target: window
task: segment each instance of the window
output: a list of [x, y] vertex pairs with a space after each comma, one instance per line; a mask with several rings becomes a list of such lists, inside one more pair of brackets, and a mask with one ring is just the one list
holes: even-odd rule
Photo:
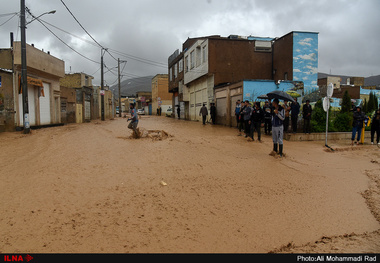
[[169, 81], [172, 81], [172, 68], [173, 67], [169, 68]]
[[194, 49], [190, 54], [190, 69], [193, 69], [195, 66], [195, 54]]
[[185, 72], [188, 72], [189, 68], [189, 58], [187, 55], [185, 58]]
[[203, 46], [202, 51], [202, 63], [205, 63], [207, 60], [207, 46]]
[[200, 46], [196, 48], [196, 67], [199, 67], [201, 63], [201, 48]]
[[179, 73], [183, 71], [183, 60], [182, 58], [179, 62]]
[[178, 72], [178, 66], [176, 63], [174, 66], [174, 79], [177, 78]]

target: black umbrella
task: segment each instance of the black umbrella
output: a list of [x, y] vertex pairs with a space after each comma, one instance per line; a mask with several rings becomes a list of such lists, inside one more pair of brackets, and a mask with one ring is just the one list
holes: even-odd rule
[[256, 98], [260, 99], [269, 99], [267, 95], [263, 94], [265, 95], [261, 95]]
[[278, 98], [276, 99], [289, 101], [291, 102], [295, 102], [295, 101], [290, 95], [283, 91], [278, 90], [274, 90], [276, 91], [273, 91], [267, 94], [268, 98], [273, 99]]

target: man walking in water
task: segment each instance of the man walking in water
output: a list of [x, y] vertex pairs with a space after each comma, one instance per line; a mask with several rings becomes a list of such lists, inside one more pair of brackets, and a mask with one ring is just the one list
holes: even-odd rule
[[199, 116], [202, 116], [203, 125], [205, 125], [206, 120], [208, 113], [208, 112], [207, 108], [205, 104], [204, 103], [201, 109], [200, 108]]
[[131, 121], [128, 126], [128, 128], [133, 130], [135, 139], [136, 138], [139, 138], [139, 134], [137, 129], [138, 121], [138, 117], [137, 110], [135, 108], [133, 103], [131, 103], [130, 106], [131, 118], [128, 119], [128, 121]]

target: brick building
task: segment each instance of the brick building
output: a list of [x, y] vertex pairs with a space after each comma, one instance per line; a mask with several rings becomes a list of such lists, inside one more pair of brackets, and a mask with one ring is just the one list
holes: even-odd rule
[[234, 83], [246, 80], [288, 80], [298, 82], [303, 82], [304, 94], [317, 89], [318, 53], [318, 33], [294, 31], [279, 38], [255, 37], [243, 37], [232, 35], [228, 37], [212, 36], [188, 39], [183, 43], [182, 52], [176, 51], [168, 58], [169, 80], [169, 90], [173, 95], [173, 106], [180, 106], [185, 115], [185, 119], [200, 120], [199, 111], [204, 103], [209, 108], [211, 102], [216, 102], [214, 94], [214, 88], [227, 83]]

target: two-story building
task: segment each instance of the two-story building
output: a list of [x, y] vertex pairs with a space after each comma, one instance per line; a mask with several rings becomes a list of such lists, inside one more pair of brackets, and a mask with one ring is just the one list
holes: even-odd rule
[[[60, 80], [60, 84], [62, 88], [66, 87], [74, 90], [76, 95], [75, 106], [75, 115], [76, 123], [88, 122], [99, 117], [98, 112], [96, 105], [98, 104], [96, 98], [94, 98], [94, 91], [93, 87], [92, 82], [93, 77], [87, 74], [83, 73], [74, 73], [72, 74], [67, 74], [62, 78]], [[61, 106], [63, 109], [68, 107], [67, 102], [68, 98], [65, 92], [61, 98]]]
[[195, 120], [200, 120], [199, 111], [204, 103], [209, 108], [211, 103], [216, 103], [214, 92], [215, 87], [229, 83], [235, 83], [245, 80], [288, 80], [298, 82], [303, 82], [304, 92], [309, 93], [317, 88], [318, 54], [318, 33], [294, 31], [279, 38], [257, 37], [250, 36], [246, 37], [231, 35], [229, 37], [211, 36], [187, 39], [182, 46], [182, 52], [176, 51], [169, 58], [169, 75], [174, 76], [169, 81], [169, 91], [173, 93], [173, 100], [175, 105], [181, 105], [182, 101], [186, 119]]
[[[34, 47], [34, 45], [26, 45], [27, 65], [28, 100], [29, 114], [29, 121], [31, 128], [42, 126], [61, 124], [60, 87], [59, 79], [65, 75], [64, 68], [64, 61], [50, 55], [50, 52], [45, 52]], [[0, 84], [0, 130], [13, 131], [23, 127], [23, 109], [21, 79], [21, 42], [13, 42], [13, 47], [5, 49], [0, 49]]]

